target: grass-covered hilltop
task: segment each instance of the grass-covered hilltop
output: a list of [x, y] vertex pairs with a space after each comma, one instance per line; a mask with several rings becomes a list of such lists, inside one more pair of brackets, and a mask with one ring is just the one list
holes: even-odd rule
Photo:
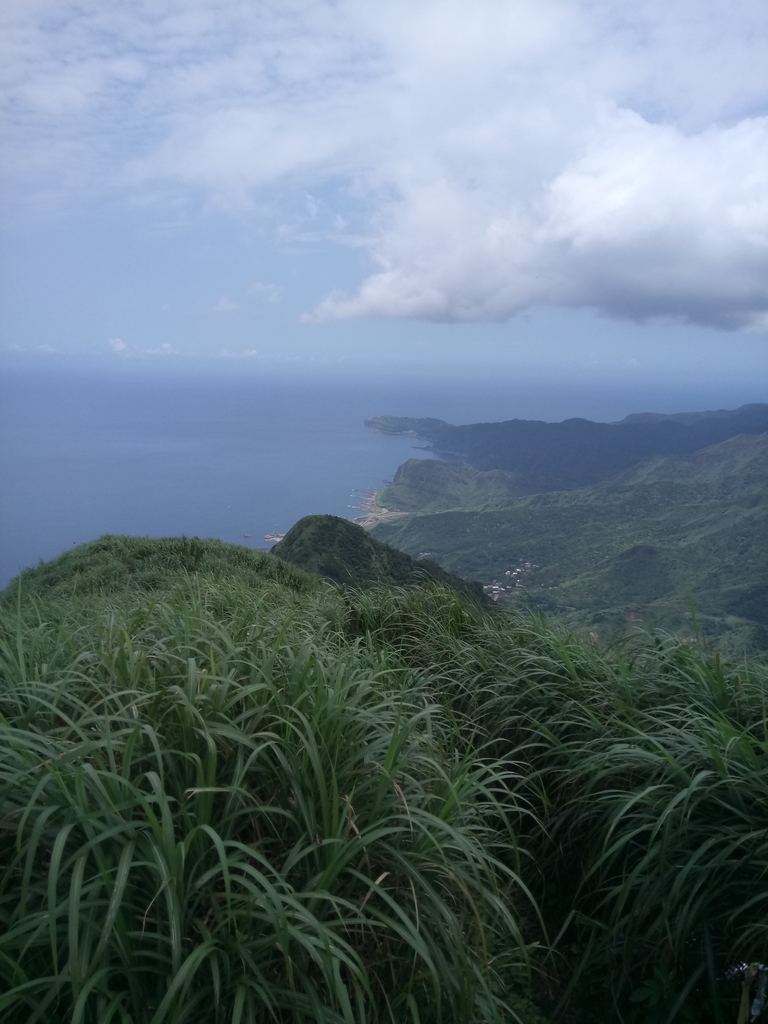
[[520, 421], [449, 428], [438, 421], [371, 421], [378, 429], [428, 432], [437, 445], [456, 445], [456, 462], [412, 458], [399, 469], [392, 484], [376, 497], [390, 514], [374, 527], [374, 536], [412, 555], [426, 554], [449, 572], [482, 581], [497, 600], [534, 606], [567, 624], [609, 639], [640, 623], [691, 635], [691, 593], [695, 599], [700, 630], [724, 651], [768, 650], [768, 405], [754, 405], [730, 412], [630, 417], [614, 425], [577, 420], [554, 424]]
[[481, 584], [467, 581], [446, 571], [429, 559], [415, 559], [391, 546], [377, 540], [361, 527], [346, 519], [330, 515], [314, 515], [301, 518], [271, 550], [271, 554], [306, 571], [318, 574], [333, 582], [360, 588], [377, 584], [409, 586], [431, 583], [443, 584], [453, 589], [461, 596], [476, 601], [486, 600]]
[[[482, 605], [443, 583], [338, 585], [273, 556], [215, 541], [105, 537], [17, 577], [0, 599], [0, 1017], [7, 1023], [159, 1024], [479, 1022], [728, 1022], [746, 1021], [760, 981], [728, 967], [768, 961], [768, 739], [765, 658], [730, 662], [697, 643], [641, 634], [608, 650], [527, 614]], [[364, 561], [351, 533], [344, 545]]]

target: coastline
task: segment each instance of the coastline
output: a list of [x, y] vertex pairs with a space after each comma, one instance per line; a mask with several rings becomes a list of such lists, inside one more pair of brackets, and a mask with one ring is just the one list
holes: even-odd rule
[[408, 515], [409, 513], [397, 510], [391, 511], [379, 504], [378, 497], [380, 491], [364, 492], [360, 505], [364, 511], [364, 515], [351, 520], [365, 529], [371, 529], [379, 523], [391, 521]]

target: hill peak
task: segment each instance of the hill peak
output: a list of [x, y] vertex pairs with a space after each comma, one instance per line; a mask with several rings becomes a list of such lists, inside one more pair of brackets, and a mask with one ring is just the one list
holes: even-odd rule
[[432, 582], [449, 586], [463, 596], [475, 600], [483, 598], [481, 585], [463, 580], [447, 572], [426, 558], [414, 558], [376, 539], [360, 526], [346, 519], [330, 515], [309, 515], [299, 520], [272, 550], [273, 555], [299, 568], [322, 576], [336, 583], [357, 587], [379, 584], [410, 586]]

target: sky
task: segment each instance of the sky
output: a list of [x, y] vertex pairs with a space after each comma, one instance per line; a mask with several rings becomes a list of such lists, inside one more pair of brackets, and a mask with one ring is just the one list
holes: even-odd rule
[[0, 363], [80, 361], [110, 365], [227, 366], [243, 373], [270, 365], [582, 380], [593, 384], [668, 379], [696, 381], [759, 401], [768, 384], [768, 5], [762, 0], [353, 0], [4, 0], [0, 5]]

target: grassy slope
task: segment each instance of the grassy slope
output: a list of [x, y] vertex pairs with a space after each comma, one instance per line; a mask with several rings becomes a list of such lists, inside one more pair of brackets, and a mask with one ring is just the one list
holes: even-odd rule
[[425, 551], [451, 571], [481, 579], [504, 578], [504, 573], [528, 561], [540, 567], [525, 578], [525, 594], [539, 605], [601, 629], [613, 630], [629, 619], [646, 618], [662, 626], [690, 633], [689, 589], [693, 588], [704, 628], [711, 634], [729, 633], [729, 642], [768, 645], [768, 593], [765, 586], [768, 570], [768, 435], [738, 437], [689, 456], [653, 459], [595, 488], [531, 496], [492, 506], [416, 516], [376, 527], [374, 535], [409, 552]]
[[[550, 1011], [572, 990], [566, 1020], [584, 1022], [676, 1020], [734, 1019], [740, 990], [719, 980], [727, 963], [768, 959], [768, 937], [760, 911], [768, 897], [768, 742], [763, 718], [768, 664], [730, 665], [691, 646], [651, 641], [608, 653], [535, 620], [462, 607], [451, 591], [385, 588], [343, 592], [269, 557], [217, 542], [104, 538], [26, 574], [0, 601], [0, 998], [4, 1022], [229, 1022], [478, 1021], [543, 1020], [521, 991], [532, 957], [534, 994]], [[547, 937], [561, 936], [552, 957], [546, 957]]]
[[492, 501], [502, 500], [521, 494], [517, 475], [500, 471], [481, 472], [462, 464], [441, 462], [431, 459], [410, 459], [399, 467], [392, 483], [378, 494], [379, 503], [390, 510], [429, 512], [464, 507], [474, 507]]
[[355, 587], [379, 584], [410, 586], [433, 582], [452, 587], [465, 598], [481, 601], [483, 597], [481, 586], [452, 575], [428, 559], [416, 559], [374, 538], [361, 527], [345, 519], [329, 515], [315, 515], [302, 518], [271, 551], [276, 557], [307, 571], [323, 576], [333, 582]]
[[[519, 928], [532, 909], [514, 876], [509, 830], [498, 804], [506, 773], [458, 732], [458, 718], [435, 702], [434, 679], [378, 647], [359, 643], [363, 607], [323, 581], [272, 557], [215, 541], [105, 537], [23, 575], [0, 600], [0, 1016], [10, 1022], [86, 1020], [177, 1021], [367, 1021], [415, 1017], [424, 1021], [501, 1020], [516, 1004], [532, 1023], [541, 1019], [518, 991], [529, 959]], [[455, 593], [434, 592], [435, 611], [455, 615]], [[482, 962], [493, 951], [493, 973]]]
[[270, 581], [282, 584], [293, 591], [312, 590], [318, 584], [314, 578], [261, 552], [215, 540], [180, 537], [157, 539], [105, 535], [97, 540], [80, 546], [47, 563], [26, 570], [16, 578], [0, 598], [5, 603], [15, 600], [20, 585], [23, 594], [47, 600], [107, 596], [113, 599], [124, 591], [161, 591], [174, 581], [178, 583], [192, 573], [222, 581], [231, 580], [257, 589]]

